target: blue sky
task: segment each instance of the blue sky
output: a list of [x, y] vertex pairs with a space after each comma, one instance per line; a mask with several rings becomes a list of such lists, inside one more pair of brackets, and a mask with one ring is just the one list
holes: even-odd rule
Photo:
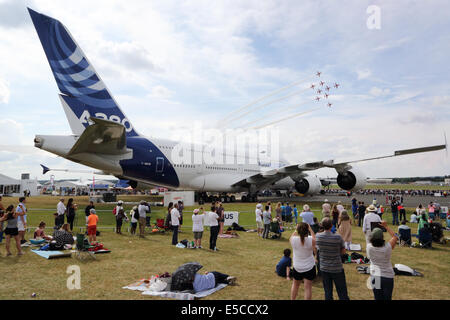
[[[270, 92], [300, 79], [309, 79], [304, 85], [316, 80], [313, 75], [316, 70], [322, 71], [325, 81], [338, 81], [342, 86], [330, 96], [333, 106], [280, 124], [282, 153], [292, 163], [329, 159], [348, 160], [388, 154], [399, 149], [443, 143], [443, 130], [450, 136], [449, 86], [450, 4], [446, 1], [196, 1], [20, 1], [0, 0], [0, 109], [2, 116], [0, 120], [0, 172], [15, 177], [26, 171], [41, 179], [39, 163], [62, 168], [82, 168], [77, 165], [30, 147], [35, 134], [71, 134], [57, 95], [58, 91], [36, 33], [26, 10], [27, 6], [60, 20], [70, 31], [138, 131], [150, 136], [170, 137], [175, 128], [188, 127], [197, 120], [207, 125], [221, 120], [224, 115]], [[443, 151], [401, 158], [363, 163], [360, 167], [371, 177], [439, 175], [449, 174], [450, 162]], [[299, 112], [315, 106], [312, 92], [307, 92], [280, 102], [246, 116], [242, 121], [256, 119], [284, 107], [311, 100], [292, 112]], [[369, 5], [379, 5], [381, 29], [369, 30], [366, 24], [368, 17], [366, 10]], [[57, 174], [56, 178], [79, 177], [79, 174]], [[318, 174], [333, 176], [333, 171], [321, 170]]]

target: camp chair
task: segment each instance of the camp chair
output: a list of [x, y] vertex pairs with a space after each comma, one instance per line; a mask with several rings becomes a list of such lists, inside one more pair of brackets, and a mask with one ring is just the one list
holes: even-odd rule
[[422, 248], [432, 248], [432, 235], [429, 229], [427, 228], [421, 228], [419, 231], [419, 242]]
[[77, 234], [76, 251], [76, 257], [81, 260], [85, 260], [85, 259], [90, 257], [96, 260], [95, 256], [95, 252], [91, 251], [88, 249], [94, 247], [90, 245], [88, 240], [85, 236], [84, 234]]
[[156, 227], [161, 230], [164, 231], [168, 230], [168, 228], [165, 224], [165, 220], [163, 219], [156, 219]]
[[399, 238], [401, 247], [402, 246], [405, 245], [411, 245], [411, 229], [399, 229], [400, 238]]
[[[281, 238], [281, 234], [279, 222], [278, 221], [276, 222], [271, 222], [270, 225], [269, 239], [279, 239]], [[273, 237], [274, 236], [276, 237]]]

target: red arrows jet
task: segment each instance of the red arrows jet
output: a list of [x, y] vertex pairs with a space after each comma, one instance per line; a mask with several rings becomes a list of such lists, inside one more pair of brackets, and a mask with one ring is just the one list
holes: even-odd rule
[[332, 103], [327, 103], [328, 107], [331, 107], [332, 105]]
[[335, 88], [338, 88], [340, 84], [336, 83], [334, 85]]
[[318, 94], [321, 94], [322, 92], [321, 88], [320, 90], [319, 88], [317, 91]]
[[327, 85], [325, 88], [326, 91], [329, 91], [330, 89], [329, 85], [328, 87]]
[[325, 92], [324, 97], [327, 99], [329, 95], [330, 94], [326, 94]]
[[319, 101], [320, 99], [320, 97], [316, 97], [315, 100]]
[[315, 87], [314, 83], [313, 85], [312, 83], [310, 88], [314, 89]]
[[317, 71], [316, 74], [319, 78], [321, 74], [321, 72]]
[[325, 83], [322, 81], [319, 82], [322, 87]]

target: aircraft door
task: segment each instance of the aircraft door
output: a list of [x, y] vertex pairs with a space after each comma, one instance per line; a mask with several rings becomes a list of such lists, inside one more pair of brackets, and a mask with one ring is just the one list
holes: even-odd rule
[[164, 169], [164, 158], [162, 157], [157, 157], [156, 160], [156, 173], [163, 173]]

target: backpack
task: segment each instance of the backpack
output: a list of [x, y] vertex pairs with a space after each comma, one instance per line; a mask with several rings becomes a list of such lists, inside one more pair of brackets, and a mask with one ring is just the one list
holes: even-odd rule
[[138, 210], [134, 210], [133, 214], [133, 218], [136, 220], [139, 220], [139, 216], [140, 218]]
[[363, 259], [363, 261], [365, 257], [362, 255], [356, 252], [352, 252], [350, 258], [351, 256], [352, 261], [353, 260]]

